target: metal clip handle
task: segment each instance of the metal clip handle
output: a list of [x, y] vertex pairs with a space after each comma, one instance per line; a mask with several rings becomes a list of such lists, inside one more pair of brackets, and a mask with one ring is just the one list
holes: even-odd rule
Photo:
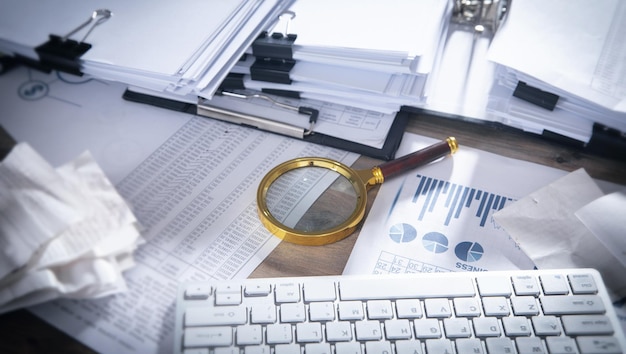
[[74, 34], [81, 30], [95, 20], [95, 22], [83, 37], [80, 42], [84, 42], [87, 37], [96, 26], [104, 22], [109, 19], [112, 15], [111, 11], [107, 9], [99, 9], [94, 11], [90, 17], [83, 23], [60, 39], [65, 41]]

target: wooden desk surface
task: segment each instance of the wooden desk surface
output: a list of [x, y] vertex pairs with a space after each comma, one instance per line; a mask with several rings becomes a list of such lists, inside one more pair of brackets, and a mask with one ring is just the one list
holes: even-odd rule
[[[569, 171], [584, 167], [590, 176], [626, 185], [626, 162], [609, 159], [587, 154], [572, 148], [548, 141], [540, 137], [504, 127], [478, 124], [457, 120], [427, 116], [416, 116], [409, 122], [408, 131], [443, 140], [448, 136], [455, 136], [461, 147], [468, 146], [509, 157], [533, 162]], [[341, 274], [358, 235], [358, 229], [354, 234], [337, 243], [318, 247], [294, 245], [282, 242], [251, 275], [251, 277], [262, 277]], [[0, 316], [0, 353], [94, 353], [90, 349], [25, 310], [19, 310]], [[10, 148], [14, 143], [0, 132], [0, 156]], [[367, 158], [360, 158], [355, 167], [362, 168], [374, 166], [378, 161]], [[368, 196], [370, 205], [375, 197], [376, 188]]]

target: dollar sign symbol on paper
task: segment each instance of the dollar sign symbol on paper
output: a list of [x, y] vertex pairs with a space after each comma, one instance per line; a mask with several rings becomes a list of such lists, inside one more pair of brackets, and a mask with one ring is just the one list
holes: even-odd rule
[[28, 81], [20, 86], [18, 93], [21, 98], [31, 101], [39, 99], [46, 96], [48, 92], [48, 87], [45, 83], [38, 81]]

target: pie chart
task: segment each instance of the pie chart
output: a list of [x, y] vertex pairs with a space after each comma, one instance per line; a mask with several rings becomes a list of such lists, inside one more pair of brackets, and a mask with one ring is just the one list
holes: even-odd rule
[[430, 232], [423, 236], [422, 243], [425, 249], [431, 252], [436, 253], [442, 253], [448, 250], [448, 240], [446, 236], [438, 232]]
[[458, 258], [466, 262], [474, 262], [480, 260], [484, 254], [484, 250], [482, 246], [478, 243], [466, 241], [467, 242], [462, 242], [458, 244], [455, 248], [455, 253]]
[[400, 223], [394, 225], [390, 228], [389, 235], [392, 240], [397, 243], [403, 243], [410, 242], [416, 239], [417, 233], [415, 228], [409, 224], [404, 223]]

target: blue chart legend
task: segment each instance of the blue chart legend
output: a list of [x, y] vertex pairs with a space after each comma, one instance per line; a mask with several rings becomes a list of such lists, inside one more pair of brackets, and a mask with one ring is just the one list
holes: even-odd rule
[[440, 210], [444, 209], [447, 211], [444, 225], [448, 226], [453, 219], [459, 219], [464, 209], [476, 208], [475, 216], [478, 220], [481, 227], [484, 227], [492, 210], [495, 211], [502, 209], [506, 203], [513, 200], [507, 197], [487, 192], [474, 188], [464, 186], [446, 181], [424, 176], [416, 175], [420, 180], [412, 200], [413, 203], [421, 205], [418, 217], [418, 221], [422, 221], [426, 214], [432, 212], [436, 209]]

